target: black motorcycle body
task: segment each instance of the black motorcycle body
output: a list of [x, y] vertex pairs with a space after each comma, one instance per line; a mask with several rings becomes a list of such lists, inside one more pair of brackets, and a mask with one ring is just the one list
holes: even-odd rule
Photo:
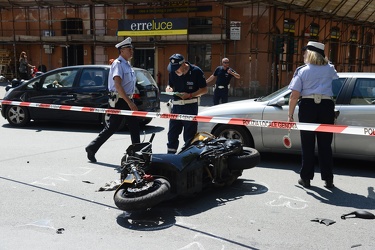
[[114, 195], [114, 200], [117, 207], [125, 211], [142, 210], [152, 207], [161, 202], [179, 196], [188, 196], [196, 194], [211, 187], [220, 187], [230, 185], [242, 174], [243, 170], [255, 167], [260, 162], [260, 155], [255, 149], [242, 146], [241, 142], [237, 140], [231, 140], [224, 138], [216, 138], [212, 135], [207, 133], [198, 133], [190, 142], [186, 144], [180, 152], [176, 154], [152, 154], [152, 141], [154, 134], [151, 138], [150, 142], [134, 144], [127, 149], [126, 153], [121, 162], [121, 179], [122, 183], [117, 189]]

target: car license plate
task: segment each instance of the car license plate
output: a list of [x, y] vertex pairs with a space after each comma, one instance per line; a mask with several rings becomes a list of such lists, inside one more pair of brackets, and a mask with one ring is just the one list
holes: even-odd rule
[[147, 92], [146, 96], [147, 94], [147, 97], [155, 97], [156, 95], [154, 91], [150, 92]]

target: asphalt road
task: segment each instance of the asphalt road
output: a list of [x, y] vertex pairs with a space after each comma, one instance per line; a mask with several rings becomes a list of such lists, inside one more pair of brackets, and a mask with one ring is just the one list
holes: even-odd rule
[[[256, 167], [246, 171], [232, 187], [203, 193], [195, 197], [166, 202], [146, 212], [130, 214], [117, 209], [113, 202], [113, 191], [98, 192], [99, 188], [112, 181], [119, 179], [118, 167], [122, 156], [130, 141], [128, 133], [123, 131], [110, 138], [97, 153], [98, 162], [94, 164], [88, 162], [84, 149], [89, 142], [96, 137], [101, 128], [97, 126], [48, 123], [31, 123], [27, 128], [12, 128], [1, 116], [0, 121], [0, 212], [0, 250], [25, 249], [130, 249], [138, 250], [151, 249], [173, 250], [264, 249], [375, 249], [375, 221], [356, 218], [341, 219], [340, 215], [357, 210], [365, 210], [375, 214], [375, 168], [373, 162], [354, 161], [335, 159], [335, 188], [331, 190], [324, 188], [318, 170], [310, 190], [297, 185], [300, 157], [292, 155], [262, 154], [262, 162]], [[155, 118], [145, 130], [146, 138], [156, 131], [153, 149], [156, 153], [166, 152], [166, 136], [169, 120]], [[328, 226], [310, 221], [316, 218], [334, 220], [334, 224]], [[210, 105], [211, 96], [202, 100], [202, 107]], [[163, 112], [165, 112], [165, 97], [163, 97]]]

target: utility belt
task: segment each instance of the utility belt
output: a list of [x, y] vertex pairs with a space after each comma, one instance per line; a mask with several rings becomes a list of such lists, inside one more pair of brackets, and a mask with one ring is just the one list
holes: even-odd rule
[[[114, 92], [110, 91], [108, 95], [109, 95], [109, 103], [110, 107], [114, 108], [119, 99], [120, 98], [121, 98], [118, 92]], [[130, 98], [128, 99], [133, 99], [133, 95], [126, 95]]]
[[183, 105], [187, 104], [198, 103], [199, 105], [200, 99], [199, 97], [195, 97], [195, 98], [183, 100], [174, 100], [172, 101], [173, 105]]
[[221, 89], [229, 88], [226, 86], [219, 85], [221, 86], [216, 86], [216, 88]]
[[327, 99], [332, 100], [334, 99], [330, 96], [325, 95], [321, 94], [311, 94], [313, 95], [302, 96], [302, 99], [314, 99], [314, 101], [317, 105], [318, 104], [320, 103], [322, 99]]

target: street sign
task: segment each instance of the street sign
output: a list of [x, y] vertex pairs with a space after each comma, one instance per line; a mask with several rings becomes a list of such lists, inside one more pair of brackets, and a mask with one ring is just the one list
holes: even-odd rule
[[233, 40], [240, 40], [241, 34], [241, 22], [239, 21], [231, 21], [230, 24], [230, 39]]

